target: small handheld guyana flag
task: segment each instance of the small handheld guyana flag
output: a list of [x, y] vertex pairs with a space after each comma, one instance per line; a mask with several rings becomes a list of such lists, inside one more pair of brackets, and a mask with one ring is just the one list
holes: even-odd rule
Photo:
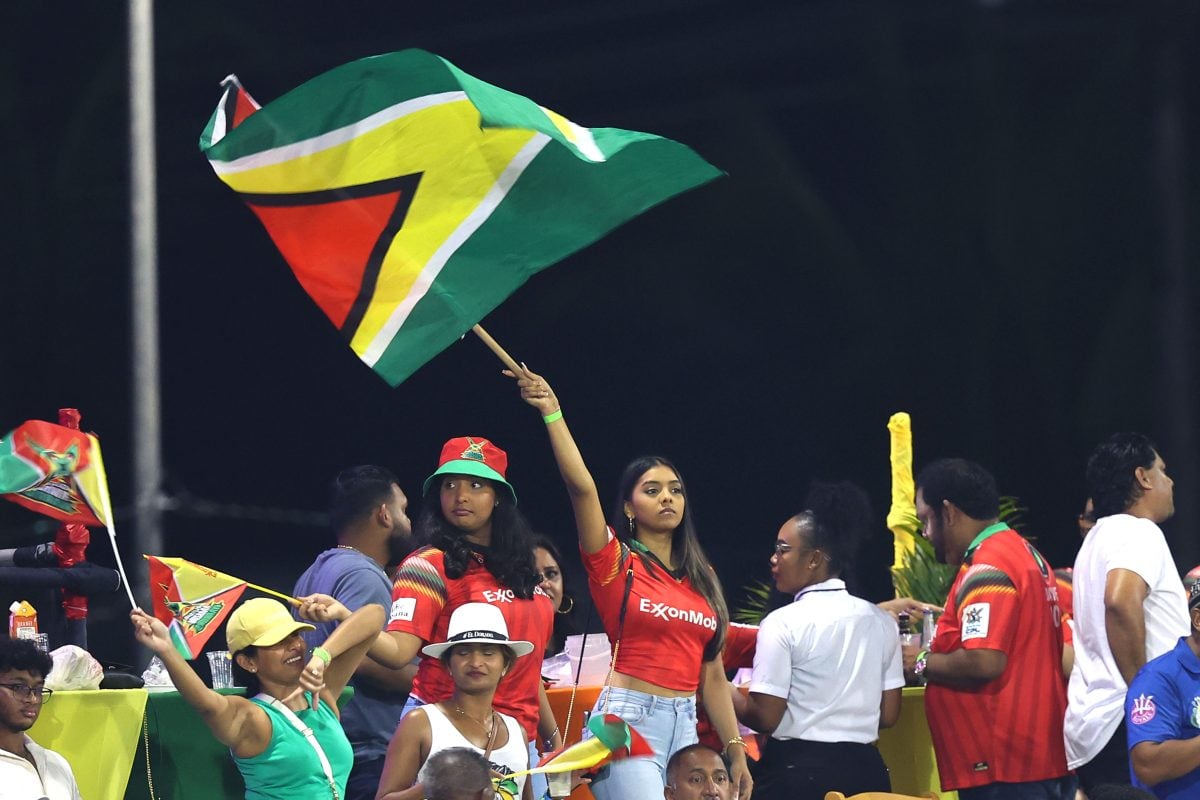
[[462, 335], [537, 272], [574, 253], [645, 210], [722, 174], [683, 144], [650, 134], [612, 128], [586, 128], [531, 100], [472, 77], [436, 55], [415, 49], [355, 61], [324, 73], [261, 108], [232, 76], [199, 144], [217, 174], [256, 214], [307, 292], [364, 362], [394, 386]]
[[145, 556], [150, 566], [150, 587], [152, 612], [167, 628], [173, 644], [184, 658], [190, 660], [201, 652], [206, 642], [221, 625], [247, 587], [247, 582], [180, 558]]
[[588, 720], [587, 727], [594, 737], [549, 754], [542, 759], [538, 766], [518, 775], [538, 773], [558, 773], [592, 769], [605, 763], [630, 757], [654, 755], [654, 750], [636, 730], [618, 716], [611, 714], [595, 714]]
[[26, 421], [0, 440], [0, 493], [7, 499], [34, 511], [64, 522], [94, 527], [107, 527], [111, 520], [111, 504], [98, 438], [82, 431], [43, 421]]

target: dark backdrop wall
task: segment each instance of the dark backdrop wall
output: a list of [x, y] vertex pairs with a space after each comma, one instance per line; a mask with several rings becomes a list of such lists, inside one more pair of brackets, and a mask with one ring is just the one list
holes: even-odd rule
[[[881, 522], [862, 559], [865, 593], [887, 596], [888, 415], [899, 409], [913, 414], [917, 462], [958, 454], [980, 460], [1029, 508], [1027, 528], [1056, 565], [1073, 560], [1085, 453], [1109, 431], [1138, 428], [1156, 437], [1177, 481], [1180, 513], [1168, 531], [1183, 569], [1200, 559], [1195, 539], [1194, 320], [1196, 202], [1197, 14], [1182, 3], [681, 2], [560, 4], [442, 4], [434, 11], [403, 4], [258, 3], [158, 4], [156, 44], [164, 440], [167, 472], [166, 550], [283, 589], [330, 539], [319, 523], [328, 479], [344, 465], [373, 461], [393, 467], [412, 497], [450, 435], [486, 434], [508, 450], [523, 510], [571, 553], [571, 515], [537, 417], [519, 401], [488, 351], [468, 337], [393, 391], [357, 360], [298, 286], [255, 219], [214, 176], [195, 145], [227, 72], [236, 71], [252, 94], [266, 102], [324, 70], [357, 57], [415, 46], [438, 52], [477, 76], [527, 95], [583, 124], [649, 130], [690, 144], [729, 176], [654, 210], [531, 281], [484, 322], [501, 343], [552, 380], [605, 496], [626, 460], [643, 452], [665, 453], [683, 467], [703, 538], [736, 605], [743, 585], [764, 575], [773, 535], [813, 478], [854, 479], [869, 490]], [[121, 4], [52, 5], [19, 1], [3, 7], [0, 108], [4, 123], [0, 428], [74, 404], [103, 439], [116, 505], [132, 500], [130, 374], [126, 25]], [[93, 650], [129, 659], [122, 596], [93, 600]], [[27, 514], [0, 508], [0, 547], [47, 535]], [[129, 515], [118, 521], [127, 564], [142, 569]], [[93, 558], [109, 561], [99, 535]]]

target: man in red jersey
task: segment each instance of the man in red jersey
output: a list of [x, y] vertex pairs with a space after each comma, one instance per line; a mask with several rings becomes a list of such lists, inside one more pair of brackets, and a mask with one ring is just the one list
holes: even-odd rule
[[927, 684], [925, 703], [943, 790], [958, 790], [961, 800], [1070, 800], [1075, 795], [1075, 780], [1067, 768], [1062, 734], [1067, 691], [1061, 669], [1062, 641], [1055, 575], [1034, 547], [998, 519], [999, 497], [993, 477], [979, 465], [962, 459], [945, 459], [926, 466], [917, 479], [916, 508], [926, 537], [932, 542], [939, 561], [960, 567], [929, 650], [905, 647], [905, 671], [923, 677]]

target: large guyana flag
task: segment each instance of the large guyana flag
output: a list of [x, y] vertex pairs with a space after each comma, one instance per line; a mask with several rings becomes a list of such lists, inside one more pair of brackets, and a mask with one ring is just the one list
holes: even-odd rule
[[259, 218], [304, 287], [361, 358], [394, 386], [463, 334], [538, 271], [575, 252], [650, 207], [722, 174], [685, 145], [650, 134], [611, 128], [584, 128], [528, 99], [472, 77], [436, 55], [415, 49], [355, 61], [324, 73], [260, 108], [232, 75], [225, 82], [225, 92], [199, 143], [219, 177], [238, 193]]

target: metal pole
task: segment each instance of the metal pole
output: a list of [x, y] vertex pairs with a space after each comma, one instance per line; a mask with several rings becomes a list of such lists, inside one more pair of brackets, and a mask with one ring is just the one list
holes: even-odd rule
[[[132, 552], [162, 553], [162, 509], [160, 494], [162, 472], [158, 329], [156, 161], [154, 95], [153, 0], [129, 0], [130, 184], [132, 280], [133, 410], [135, 521]], [[133, 588], [136, 596], [144, 600], [149, 597], [143, 570], [137, 570]]]

